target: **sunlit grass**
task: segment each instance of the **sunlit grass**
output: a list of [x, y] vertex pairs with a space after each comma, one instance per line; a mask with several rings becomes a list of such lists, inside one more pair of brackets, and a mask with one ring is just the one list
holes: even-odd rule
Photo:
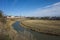
[[34, 30], [39, 32], [48, 33], [60, 35], [60, 19], [59, 21], [57, 20], [24, 20], [26, 21], [22, 21], [22, 25], [24, 25], [24, 27]]

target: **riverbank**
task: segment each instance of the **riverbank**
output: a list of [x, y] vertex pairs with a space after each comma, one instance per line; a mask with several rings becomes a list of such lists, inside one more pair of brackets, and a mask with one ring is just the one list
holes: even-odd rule
[[20, 25], [24, 27], [32, 30], [35, 31], [47, 34], [52, 35], [60, 36], [60, 19], [59, 21], [55, 20], [24, 20], [26, 21], [22, 21]]
[[15, 30], [14, 29], [12, 26], [12, 24], [16, 22], [16, 21], [9, 19], [8, 18], [6, 25], [6, 27], [5, 28], [8, 34], [11, 39], [12, 40], [18, 40], [18, 32]]

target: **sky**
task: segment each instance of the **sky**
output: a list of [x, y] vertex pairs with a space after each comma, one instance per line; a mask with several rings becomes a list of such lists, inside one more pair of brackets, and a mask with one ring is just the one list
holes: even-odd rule
[[60, 16], [60, 0], [0, 0], [0, 11], [1, 9], [4, 13], [5, 14], [9, 16]]

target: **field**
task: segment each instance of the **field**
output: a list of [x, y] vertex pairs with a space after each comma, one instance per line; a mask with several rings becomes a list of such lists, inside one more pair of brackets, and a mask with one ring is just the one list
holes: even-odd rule
[[25, 20], [21, 22], [21, 25], [26, 28], [28, 28], [35, 31], [44, 33], [56, 35], [60, 35], [60, 20]]

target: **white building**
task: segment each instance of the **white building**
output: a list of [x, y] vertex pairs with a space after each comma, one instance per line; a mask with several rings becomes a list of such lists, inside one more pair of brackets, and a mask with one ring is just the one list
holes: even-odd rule
[[7, 16], [7, 18], [20, 18], [20, 16]]
[[7, 16], [7, 18], [14, 18], [14, 16]]

